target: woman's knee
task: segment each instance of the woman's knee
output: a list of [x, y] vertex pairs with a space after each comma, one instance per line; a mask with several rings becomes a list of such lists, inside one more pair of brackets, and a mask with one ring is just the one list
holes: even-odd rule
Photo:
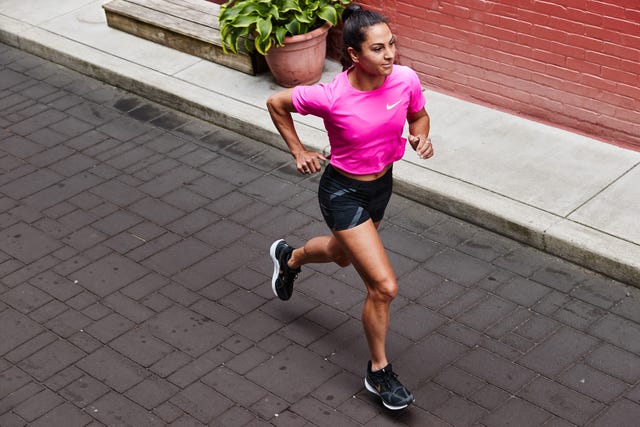
[[368, 287], [369, 291], [369, 296], [381, 302], [389, 303], [395, 298], [398, 293], [398, 286], [396, 280], [392, 279], [388, 279], [374, 284]]

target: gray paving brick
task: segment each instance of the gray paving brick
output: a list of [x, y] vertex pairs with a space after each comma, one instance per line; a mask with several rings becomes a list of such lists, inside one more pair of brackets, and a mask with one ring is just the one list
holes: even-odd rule
[[[501, 257], [494, 261], [494, 264], [525, 277], [529, 277], [534, 273], [544, 267], [546, 259], [539, 250], [529, 247], [524, 246]], [[561, 290], [567, 292], [570, 290], [569, 286], [563, 286]]]
[[84, 375], [69, 384], [60, 391], [60, 395], [66, 398], [66, 400], [80, 408], [84, 408], [85, 407], [110, 391], [110, 388], [90, 376]]
[[26, 421], [11, 412], [8, 412], [0, 416], [0, 425], [7, 427], [22, 427], [26, 425]]
[[531, 402], [552, 413], [579, 425], [583, 425], [603, 409], [604, 405], [594, 400], [567, 388], [544, 377], [539, 377], [530, 384], [526, 386], [520, 394], [523, 398]]
[[25, 263], [32, 263], [47, 254], [52, 252], [60, 247], [60, 243], [26, 223], [18, 223], [3, 230], [0, 240], [0, 250]]
[[553, 290], [552, 289], [521, 277], [515, 277], [497, 290], [496, 293], [501, 296], [522, 306], [529, 307], [533, 306]]
[[521, 399], [516, 398], [512, 398], [503, 406], [496, 411], [482, 418], [481, 422], [485, 423], [492, 426], [501, 427], [513, 426], [532, 427], [543, 425], [552, 415], [548, 412], [537, 407]]
[[12, 409], [17, 406], [21, 403], [35, 395], [43, 391], [45, 388], [40, 385], [33, 382], [30, 382], [25, 385], [15, 390], [0, 400], [0, 413], [4, 413]]
[[0, 374], [0, 380], [2, 380], [3, 387], [0, 390], [0, 400], [2, 400], [17, 390], [28, 384], [31, 380], [28, 374], [16, 367], [12, 366], [7, 369], [3, 370]]
[[238, 406], [234, 406], [218, 417], [217, 417], [216, 421], [223, 427], [229, 427], [241, 425], [249, 425], [253, 421], [257, 421], [256, 416], [246, 409]]
[[187, 268], [201, 260], [211, 253], [211, 248], [207, 245], [196, 239], [192, 238], [187, 238], [155, 254], [142, 263], [152, 270], [168, 276], [172, 276], [177, 273]]
[[86, 332], [103, 343], [107, 343], [114, 339], [133, 327], [135, 324], [117, 313], [112, 313], [84, 328]]
[[217, 416], [221, 414], [234, 405], [233, 402], [216, 391], [209, 387], [201, 383], [197, 382], [186, 388], [171, 399], [171, 402], [203, 423], [209, 423]]
[[179, 166], [172, 169], [152, 180], [147, 182], [139, 188], [141, 190], [154, 197], [159, 197], [176, 190], [186, 185], [203, 175], [203, 173], [190, 167], [184, 166]]
[[49, 208], [97, 185], [102, 182], [102, 179], [88, 172], [83, 172], [66, 179], [59, 181], [55, 187], [42, 190], [31, 195], [22, 200], [23, 202], [34, 208], [43, 210]]
[[422, 264], [429, 270], [441, 275], [446, 275], [449, 279], [466, 286], [473, 285], [490, 274], [495, 268], [490, 264], [457, 251], [447, 249]]
[[512, 392], [516, 391], [526, 384], [535, 376], [535, 372], [506, 360], [478, 347], [469, 352], [459, 360], [457, 361], [455, 365], [468, 372], [478, 377], [483, 379], [489, 383]]
[[[297, 345], [293, 345], [247, 374], [247, 378], [259, 385], [263, 386], [278, 396], [290, 402], [298, 401], [304, 396], [338, 373], [340, 368], [325, 361], [319, 356]], [[287, 385], [293, 377], [300, 386], [293, 389]], [[274, 372], [278, 373], [274, 379]]]
[[224, 367], [219, 367], [210, 373], [202, 379], [204, 383], [233, 401], [238, 403], [243, 407], [249, 407], [268, 394], [267, 390], [247, 380], [240, 375]]
[[485, 408], [492, 411], [501, 406], [507, 401], [513, 397], [504, 390], [490, 384], [488, 384], [467, 397], [472, 401]]
[[17, 286], [6, 292], [1, 295], [3, 301], [22, 313], [28, 313], [51, 301], [51, 297], [37, 288], [26, 283]]
[[577, 300], [575, 300], [570, 302], [553, 314], [553, 318], [561, 322], [583, 331], [587, 330], [590, 326], [603, 317], [606, 313], [606, 311], [587, 303]]
[[3, 355], [43, 332], [43, 328], [39, 325], [22, 314], [12, 309], [7, 309], [0, 312], [0, 322], [3, 326], [0, 330], [0, 354]]
[[190, 306], [195, 303], [199, 300], [198, 294], [176, 283], [171, 283], [161, 289], [160, 293], [183, 306]]
[[461, 396], [465, 397], [485, 387], [486, 383], [483, 381], [453, 366], [445, 369], [433, 380], [437, 383]]
[[79, 361], [76, 366], [86, 372], [99, 381], [119, 392], [124, 392], [140, 382], [144, 379], [144, 370], [138, 365], [132, 362], [116, 352], [110, 349], [103, 347]]
[[546, 259], [542, 268], [534, 273], [531, 277], [534, 280], [563, 292], [569, 291], [582, 282], [587, 278], [584, 270], [567, 262], [549, 257], [545, 257]]
[[104, 258], [82, 268], [73, 274], [72, 279], [78, 281], [82, 286], [100, 296], [105, 296], [137, 280], [146, 275], [149, 271], [145, 268], [123, 257], [113, 254]]
[[136, 403], [148, 410], [150, 410], [169, 400], [174, 394], [178, 392], [178, 388], [167, 381], [156, 377], [150, 377], [135, 386], [126, 393], [126, 396]]
[[391, 329], [417, 342], [437, 329], [447, 321], [446, 318], [431, 310], [416, 304], [411, 304], [394, 314], [393, 320], [390, 324]]
[[27, 135], [40, 129], [65, 119], [67, 116], [59, 111], [46, 109], [46, 110], [27, 118], [17, 123], [8, 129], [21, 136]]
[[640, 326], [636, 323], [612, 314], [607, 314], [598, 322], [592, 328], [592, 334], [597, 337], [632, 352], [636, 354], [640, 353]]
[[102, 346], [102, 343], [87, 333], [83, 331], [79, 331], [69, 337], [69, 342], [88, 354], [93, 352]]
[[487, 298], [468, 310], [457, 318], [458, 320], [466, 325], [481, 331], [491, 326], [507, 316], [516, 309], [516, 305], [503, 299], [490, 295]]
[[91, 418], [86, 414], [82, 412], [70, 404], [65, 403], [59, 406], [58, 406], [29, 425], [40, 427], [46, 427], [55, 425], [82, 426], [89, 425]]
[[640, 380], [640, 357], [636, 354], [628, 352], [608, 344], [603, 344], [589, 355], [586, 359], [588, 364], [610, 375], [632, 384]]
[[54, 300], [34, 311], [29, 314], [29, 317], [33, 320], [40, 323], [44, 323], [49, 320], [52, 319], [68, 309], [68, 306], [61, 302], [56, 300]]
[[400, 227], [391, 225], [384, 228], [380, 233], [381, 238], [386, 248], [397, 253], [420, 262], [423, 262], [444, 249], [444, 245], [425, 238], [414, 232], [408, 231]]
[[601, 402], [608, 403], [612, 401], [626, 391], [626, 385], [621, 381], [583, 364], [579, 364], [574, 366], [559, 377], [559, 381], [565, 385], [579, 392], [595, 399]]
[[448, 400], [438, 407], [433, 410], [434, 414], [449, 423], [456, 426], [469, 425], [473, 425], [476, 421], [487, 413], [486, 410], [475, 404], [459, 397], [460, 396], [453, 395]]
[[114, 392], [110, 392], [99, 399], [90, 405], [86, 407], [85, 412], [89, 413], [94, 418], [106, 425], [116, 425], [121, 424], [123, 419], [131, 425], [143, 427], [148, 427], [163, 426], [164, 424], [160, 419], [140, 406], [123, 396]]
[[477, 233], [470, 239], [465, 242], [458, 247], [460, 251], [489, 262], [501, 256], [503, 256], [521, 247], [522, 245], [512, 240], [494, 233], [482, 230]]
[[126, 333], [110, 343], [110, 347], [141, 365], [147, 367], [157, 362], [167, 355], [175, 351], [172, 347], [161, 341], [153, 337], [149, 332], [142, 328], [137, 328]]
[[144, 193], [120, 183], [116, 181], [109, 181], [92, 189], [90, 192], [118, 206], [124, 207], [144, 198]]
[[551, 378], [553, 378], [575, 361], [585, 354], [586, 354], [600, 342], [597, 339], [565, 327], [556, 332], [530, 352], [525, 355], [519, 362], [523, 365], [537, 372], [539, 372]]
[[195, 357], [202, 355], [208, 350], [216, 346], [233, 334], [228, 328], [221, 326], [198, 314], [190, 310], [173, 306], [149, 321], [148, 325], [152, 334], [156, 337], [180, 349], [186, 353]]
[[308, 420], [315, 425], [326, 425], [357, 426], [355, 422], [339, 412], [333, 410], [328, 406], [312, 398], [304, 398], [292, 405], [290, 409], [293, 412]]
[[444, 244], [450, 247], [454, 248], [473, 237], [477, 233], [479, 229], [475, 226], [453, 218], [447, 217], [436, 217], [434, 225], [421, 232], [423, 236]]
[[59, 315], [46, 322], [45, 326], [57, 334], [64, 338], [67, 338], [91, 324], [91, 319], [83, 314], [73, 309], [68, 309]]
[[47, 389], [46, 389], [33, 396], [14, 408], [13, 411], [22, 418], [30, 422], [43, 415], [63, 403], [63, 399], [61, 397]]
[[122, 117], [115, 117], [113, 120], [102, 125], [97, 128], [98, 131], [120, 141], [128, 141], [146, 132], [148, 128], [136, 121]]
[[555, 331], [560, 328], [560, 324], [552, 319], [541, 316], [531, 316], [525, 323], [518, 327], [517, 333], [533, 341], [538, 342], [542, 341], [546, 337], [550, 335]]
[[591, 424], [595, 427], [615, 426], [624, 427], [630, 427], [635, 426], [640, 415], [640, 406], [639, 404], [623, 399], [618, 401], [609, 408]]
[[170, 403], [164, 403], [153, 409], [153, 413], [160, 417], [164, 421], [167, 423], [171, 423], [177, 420], [183, 413], [183, 411]]
[[233, 357], [233, 353], [219, 346], [210, 350], [206, 353], [191, 362], [186, 364], [170, 375], [168, 380], [177, 385], [183, 388], [192, 383], [193, 383], [210, 372], [215, 368], [224, 363]]

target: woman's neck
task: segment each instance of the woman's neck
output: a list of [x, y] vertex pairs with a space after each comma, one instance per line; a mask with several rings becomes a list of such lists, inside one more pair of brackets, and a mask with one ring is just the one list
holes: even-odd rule
[[367, 73], [355, 66], [350, 70], [348, 72], [348, 76], [349, 82], [353, 88], [362, 91], [371, 91], [377, 89], [383, 85], [386, 79], [386, 76], [374, 75]]

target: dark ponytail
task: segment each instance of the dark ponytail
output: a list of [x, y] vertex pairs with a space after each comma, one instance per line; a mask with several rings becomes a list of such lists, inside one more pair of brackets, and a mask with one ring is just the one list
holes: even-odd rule
[[348, 69], [353, 63], [347, 49], [350, 47], [359, 52], [366, 37], [366, 29], [371, 26], [381, 23], [389, 24], [387, 18], [377, 12], [365, 10], [358, 4], [352, 2], [344, 10], [342, 14], [342, 21], [344, 22], [343, 33], [343, 48], [341, 62], [344, 70]]

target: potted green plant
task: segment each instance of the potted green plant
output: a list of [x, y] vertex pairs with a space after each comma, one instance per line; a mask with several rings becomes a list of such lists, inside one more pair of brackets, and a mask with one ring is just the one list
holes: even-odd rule
[[350, 0], [231, 0], [222, 5], [219, 16], [220, 34], [224, 51], [236, 53], [243, 48], [249, 52], [257, 52], [265, 56], [268, 65], [278, 84], [286, 87], [314, 83], [321, 78], [326, 52], [326, 38], [329, 28], [338, 24], [343, 10]]

